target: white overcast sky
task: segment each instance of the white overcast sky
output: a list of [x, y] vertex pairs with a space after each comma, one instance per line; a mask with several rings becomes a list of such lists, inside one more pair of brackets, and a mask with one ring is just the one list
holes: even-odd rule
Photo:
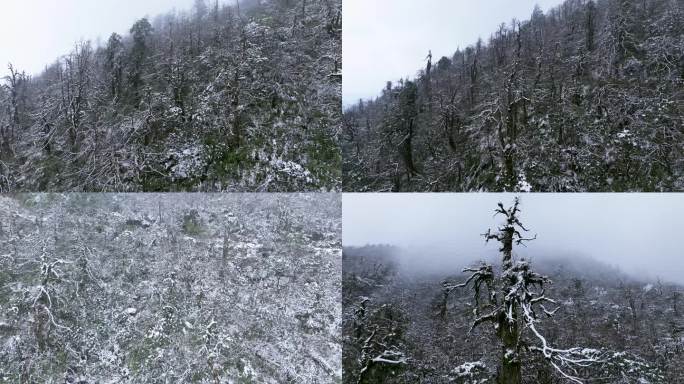
[[378, 95], [388, 80], [396, 81], [400, 78], [413, 77], [425, 64], [425, 59], [430, 49], [433, 53], [433, 60], [436, 61], [443, 56], [451, 57], [458, 47], [464, 48], [476, 42], [480, 36], [486, 41], [502, 22], [508, 23], [513, 19], [528, 20], [536, 3], [545, 11], [559, 4], [561, 0], [343, 0], [343, 97], [345, 107], [355, 103], [361, 98], [368, 99]]
[[[538, 239], [517, 250], [520, 255], [549, 256], [557, 257], [575, 255], [593, 258], [632, 274], [648, 278], [661, 277], [668, 280], [684, 283], [684, 253], [681, 244], [684, 209], [684, 194], [578, 194], [566, 193], [562, 194], [521, 194], [522, 209], [521, 220]], [[433, 249], [421, 253], [421, 262], [427, 264], [444, 265], [457, 260], [462, 266], [497, 252], [497, 245], [493, 243], [486, 245], [481, 235], [489, 228], [495, 228], [501, 221], [501, 216], [492, 217], [498, 201], [509, 207], [515, 195], [471, 193], [467, 194], [343, 194], [343, 245], [388, 244], [415, 249]]]
[[7, 64], [11, 61], [15, 67], [30, 74], [37, 74], [59, 57], [69, 52], [79, 40], [91, 40], [94, 44], [98, 38], [105, 42], [113, 31], [124, 35], [136, 20], [146, 16], [153, 17], [174, 10], [190, 10], [195, 0], [0, 0], [0, 78], [8, 73]]

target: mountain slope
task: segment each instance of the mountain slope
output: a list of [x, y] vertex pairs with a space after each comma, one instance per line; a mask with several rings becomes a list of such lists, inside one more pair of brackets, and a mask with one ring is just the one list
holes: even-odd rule
[[271, 191], [334, 190], [340, 185], [340, 152], [336, 137], [341, 117], [341, 5], [339, 1], [271, 0], [240, 1], [238, 7], [198, 0], [192, 12], [165, 15], [136, 21], [127, 37], [114, 34], [99, 48], [85, 41], [34, 78], [13, 69], [0, 88], [0, 191]]
[[389, 83], [376, 100], [363, 101], [345, 111], [343, 119], [343, 182], [345, 191], [668, 191], [684, 189], [684, 10], [679, 0], [568, 0], [544, 15], [538, 7], [529, 20], [502, 25], [487, 42], [480, 41], [448, 57], [429, 62], [414, 80], [402, 80], [397, 84]]

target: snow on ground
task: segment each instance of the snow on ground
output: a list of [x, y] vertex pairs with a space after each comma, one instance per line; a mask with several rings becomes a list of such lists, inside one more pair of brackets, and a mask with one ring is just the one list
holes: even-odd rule
[[[341, 199], [336, 194], [199, 194], [70, 194], [66, 195], [20, 195], [15, 198], [0, 198], [0, 248], [8, 251], [0, 259], [0, 283], [0, 308], [0, 336], [0, 382], [18, 382], [24, 360], [33, 360], [32, 379], [38, 382], [74, 381], [131, 383], [186, 382], [332, 383], [341, 381], [341, 281], [330, 276], [341, 276]], [[46, 306], [54, 321], [41, 322], [41, 288], [51, 296]], [[48, 279], [43, 275], [57, 261]], [[50, 329], [41, 334], [39, 324]]]

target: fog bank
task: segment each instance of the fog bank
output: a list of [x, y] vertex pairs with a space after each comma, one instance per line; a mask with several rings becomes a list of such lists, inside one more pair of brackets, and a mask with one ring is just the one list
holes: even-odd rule
[[[659, 278], [684, 284], [684, 264], [681, 246], [678, 241], [681, 230], [678, 222], [684, 215], [684, 195], [674, 194], [522, 194], [520, 221], [538, 238], [524, 247], [515, 247], [516, 255], [534, 258], [553, 258], [578, 256], [592, 258], [642, 279]], [[470, 263], [475, 260], [494, 257], [499, 246], [495, 243], [486, 244], [481, 234], [489, 228], [495, 229], [502, 220], [502, 216], [492, 217], [499, 200], [507, 206], [513, 203], [514, 194], [344, 194], [343, 199], [343, 245], [348, 246], [359, 246], [367, 244], [389, 244], [408, 249], [410, 254], [422, 268], [452, 268]]]

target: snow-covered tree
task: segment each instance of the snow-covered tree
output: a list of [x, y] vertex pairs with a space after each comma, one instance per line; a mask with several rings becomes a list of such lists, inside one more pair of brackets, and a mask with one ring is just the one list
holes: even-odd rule
[[609, 364], [612, 359], [619, 360], [620, 356], [614, 355], [600, 349], [581, 347], [562, 348], [554, 346], [542, 333], [540, 324], [544, 318], [552, 317], [560, 308], [558, 302], [546, 295], [545, 285], [552, 283], [549, 278], [533, 271], [529, 262], [522, 258], [517, 258], [513, 251], [514, 245], [521, 245], [537, 237], [525, 237], [524, 233], [528, 231], [519, 219], [520, 209], [520, 200], [516, 198], [511, 208], [505, 208], [501, 202], [495, 212], [504, 217], [504, 222], [494, 231], [489, 230], [483, 235], [487, 241], [494, 240], [500, 244], [501, 260], [500, 268], [485, 263], [475, 268], [467, 268], [463, 270], [472, 274], [465, 282], [459, 284], [443, 283], [443, 289], [447, 294], [458, 288], [473, 286], [475, 297], [474, 319], [469, 332], [478, 326], [491, 323], [501, 346], [500, 365], [497, 374], [499, 384], [521, 384], [524, 362], [523, 351], [541, 355], [546, 363], [550, 364], [561, 377], [571, 382], [582, 383], [580, 371], [586, 367]]

